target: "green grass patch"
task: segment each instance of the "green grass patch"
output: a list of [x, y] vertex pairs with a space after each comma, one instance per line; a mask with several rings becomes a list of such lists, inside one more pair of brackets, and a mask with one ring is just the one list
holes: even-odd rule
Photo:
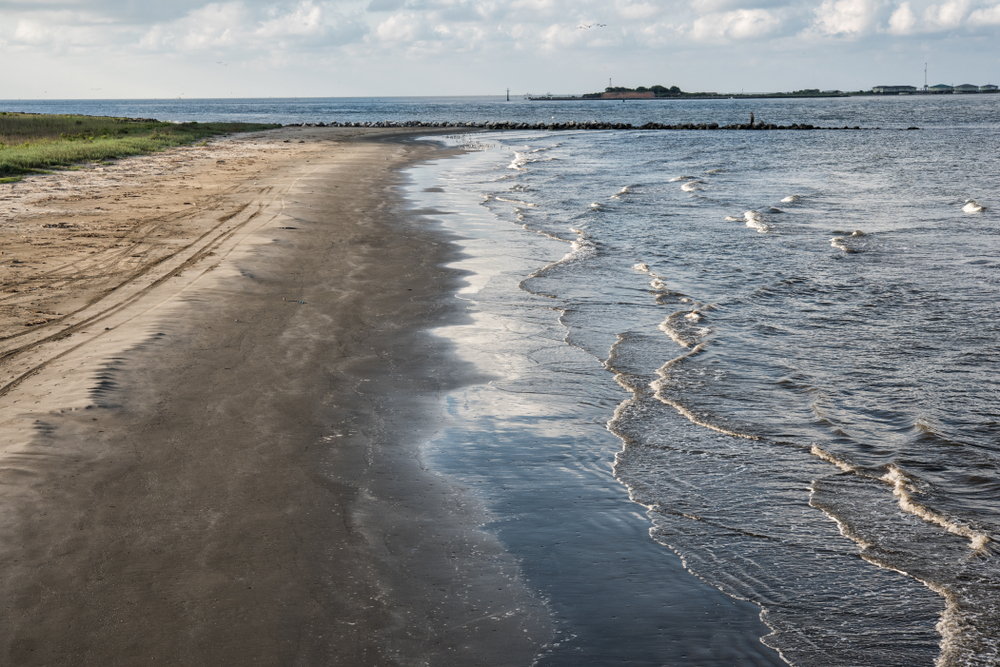
[[85, 162], [102, 162], [135, 155], [147, 154], [178, 146], [201, 142], [205, 146], [209, 138], [229, 133], [265, 130], [281, 127], [275, 124], [237, 123], [172, 123], [146, 119], [12, 113], [0, 111], [0, 182], [13, 182], [9, 178], [53, 168], [66, 167]]

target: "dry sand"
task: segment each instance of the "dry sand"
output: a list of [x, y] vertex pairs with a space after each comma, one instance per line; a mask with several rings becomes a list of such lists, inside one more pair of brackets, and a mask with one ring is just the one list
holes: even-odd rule
[[421, 467], [417, 446], [434, 432], [440, 393], [478, 378], [426, 329], [462, 319], [452, 296], [462, 277], [444, 266], [455, 253], [431, 219], [401, 213], [399, 167], [442, 155], [398, 130], [285, 128], [0, 186], [0, 601], [0, 665], [526, 665], [551, 633], [547, 611], [518, 580], [516, 564], [478, 526], [481, 511], [462, 489]]

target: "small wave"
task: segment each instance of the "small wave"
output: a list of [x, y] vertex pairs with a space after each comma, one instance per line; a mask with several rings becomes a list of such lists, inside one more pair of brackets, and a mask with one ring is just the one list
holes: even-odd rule
[[860, 472], [859, 468], [853, 464], [841, 459], [813, 444], [810, 451], [814, 456], [833, 464], [845, 472], [856, 473]]
[[666, 395], [666, 391], [669, 380], [671, 369], [685, 360], [697, 355], [705, 349], [707, 343], [701, 342], [682, 355], [667, 362], [655, 372], [660, 378], [649, 384], [654, 396], [660, 402], [673, 408], [680, 414], [694, 424], [725, 435], [750, 440], [760, 440], [759, 436], [734, 430], [712, 423]]
[[768, 213], [775, 214], [780, 214], [784, 213], [784, 211], [778, 208], [774, 207], [770, 207], [767, 209]]
[[744, 218], [746, 226], [755, 229], [760, 233], [766, 233], [771, 231], [771, 226], [764, 221], [761, 213], [755, 210], [749, 210], [744, 213]]
[[602, 204], [598, 202], [594, 202], [590, 204], [590, 209], [598, 211], [603, 210], [603, 207], [604, 208]]
[[523, 166], [528, 163], [528, 159], [524, 153], [514, 151], [514, 157], [510, 164], [508, 165], [508, 169], [512, 169], [522, 171], [524, 171]]
[[912, 514], [930, 523], [936, 524], [951, 533], [969, 539], [971, 548], [978, 552], [983, 550], [991, 541], [989, 535], [983, 532], [977, 531], [962, 522], [953, 521], [934, 511], [914, 501], [913, 495], [916, 491], [912, 479], [904, 472], [895, 465], [890, 464], [888, 472], [879, 479], [893, 486], [893, 494], [897, 497], [900, 508], [904, 511]]
[[630, 185], [622, 188], [611, 197], [617, 199], [622, 199], [625, 195], [631, 194], [636, 186]]
[[681, 187], [682, 191], [689, 192], [703, 190], [699, 186], [705, 184], [704, 181], [698, 180], [692, 180], [685, 183]]
[[[597, 253], [597, 245], [581, 229], [571, 229], [578, 237], [569, 241], [571, 249], [567, 254], [560, 259], [531, 273], [526, 280], [521, 282], [522, 286], [529, 279], [543, 277], [555, 269], [593, 256]], [[565, 242], [567, 240], [541, 230], [531, 229], [535, 232], [552, 239]], [[529, 228], [526, 224], [524, 227], [527, 231]]]
[[716, 174], [724, 172], [724, 169], [718, 168], [714, 169], [711, 169], [704, 172], [706, 174], [713, 175], [711, 174]]
[[870, 479], [876, 479], [893, 487], [893, 494], [897, 499], [900, 509], [925, 521], [939, 526], [953, 534], [968, 539], [972, 550], [978, 552], [983, 551], [992, 540], [988, 534], [974, 529], [963, 522], [952, 520], [914, 500], [914, 494], [918, 493], [914, 479], [893, 463], [882, 469], [888, 471], [879, 475], [838, 457], [813, 444], [811, 450], [812, 455], [835, 465], [844, 472], [853, 474]]
[[726, 222], [744, 222], [745, 220], [744, 218], [740, 217], [731, 216], [727, 216], [725, 219]]
[[984, 211], [985, 207], [981, 205], [977, 202], [973, 200], [968, 200], [962, 208], [963, 212], [970, 214], [974, 213], [978, 213]]
[[514, 151], [514, 157], [507, 168], [519, 171], [526, 171], [526, 165], [539, 162], [553, 161], [558, 158], [552, 157], [547, 157], [541, 158], [532, 156], [544, 149], [536, 149], [536, 150], [525, 152]]
[[537, 204], [525, 202], [518, 200], [494, 195], [490, 197], [494, 200], [514, 204], [518, 206], [531, 207], [536, 207]]
[[867, 235], [861, 230], [857, 230], [849, 235], [840, 236], [836, 236], [830, 239], [830, 243], [832, 247], [837, 248], [847, 253], [855, 253], [863, 250], [863, 245], [855, 240]]
[[702, 321], [704, 310], [710, 310], [710, 305], [690, 310], [680, 310], [671, 314], [657, 327], [679, 345], [685, 348], [691, 348], [700, 344], [705, 337], [711, 333], [711, 328], [693, 326]]
[[798, 201], [802, 198], [798, 195], [791, 195], [786, 197], [781, 200], [782, 203], [793, 203]]
[[633, 270], [643, 273], [650, 273], [649, 266], [644, 263], [640, 262], [632, 266]]
[[695, 178], [694, 176], [685, 175], [681, 176], [678, 176], [671, 179], [667, 182], [677, 182], [694, 180]]

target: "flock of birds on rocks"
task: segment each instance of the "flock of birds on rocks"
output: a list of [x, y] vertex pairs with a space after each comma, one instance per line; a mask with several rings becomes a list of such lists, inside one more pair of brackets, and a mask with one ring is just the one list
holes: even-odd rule
[[[751, 118], [751, 123], [721, 125], [715, 122], [707, 123], [695, 123], [667, 124], [650, 122], [640, 125], [628, 123], [599, 121], [537, 122], [533, 123], [512, 121], [462, 122], [440, 121], [442, 122], [412, 121], [376, 121], [300, 123], [292, 124], [287, 126], [317, 127], [409, 128], [414, 127], [498, 130], [703, 130], [750, 130], [754, 131], [777, 130], [845, 130], [880, 129], [882, 128], [863, 128], [859, 126], [825, 127], [796, 123], [788, 125], [780, 125], [756, 122]], [[917, 130], [917, 127], [908, 127], [907, 130]]]

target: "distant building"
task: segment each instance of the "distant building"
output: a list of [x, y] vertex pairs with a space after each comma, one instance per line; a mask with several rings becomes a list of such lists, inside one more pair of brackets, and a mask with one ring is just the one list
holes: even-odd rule
[[953, 92], [958, 93], [979, 93], [979, 86], [974, 85], [970, 84], [961, 84], [954, 87]]
[[912, 93], [917, 91], [917, 88], [913, 86], [899, 85], [894, 86], [877, 86], [873, 87], [872, 92], [876, 94], [889, 94]]
[[928, 90], [931, 93], [935, 93], [939, 94], [946, 93], [953, 93], [953, 87], [948, 85], [942, 84], [937, 84], [939, 85], [930, 86]]
[[989, 84], [978, 87], [980, 92], [998, 92], [998, 86]]

